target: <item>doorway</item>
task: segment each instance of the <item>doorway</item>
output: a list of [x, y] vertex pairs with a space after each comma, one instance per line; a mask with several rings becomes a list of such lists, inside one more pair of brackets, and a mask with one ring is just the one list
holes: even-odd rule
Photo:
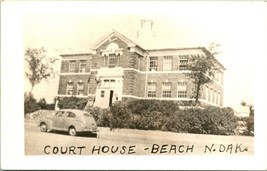
[[113, 95], [114, 91], [112, 90], [110, 90], [109, 104], [109, 108], [112, 104], [113, 100]]

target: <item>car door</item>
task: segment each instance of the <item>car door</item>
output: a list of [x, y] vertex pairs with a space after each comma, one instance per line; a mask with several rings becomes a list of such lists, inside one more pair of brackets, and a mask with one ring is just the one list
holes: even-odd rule
[[58, 111], [55, 115], [53, 119], [52, 124], [53, 128], [59, 130], [63, 130], [64, 122], [65, 112], [63, 111]]
[[76, 126], [76, 121], [77, 117], [76, 119], [76, 114], [70, 111], [68, 111], [64, 114], [66, 115], [64, 122], [64, 129], [67, 130], [69, 129], [69, 125], [70, 126], [73, 125], [71, 126]]

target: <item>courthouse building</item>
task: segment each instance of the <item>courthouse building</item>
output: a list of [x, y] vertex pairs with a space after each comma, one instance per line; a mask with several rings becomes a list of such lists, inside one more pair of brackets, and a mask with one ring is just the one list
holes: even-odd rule
[[[133, 99], [152, 99], [163, 100], [186, 101], [192, 101], [192, 90], [194, 85], [185, 74], [190, 72], [187, 67], [188, 59], [189, 55], [197, 55], [204, 56], [207, 50], [203, 47], [192, 47], [182, 48], [178, 47], [162, 48], [151, 44], [146, 46], [146, 43], [152, 42], [156, 34], [153, 30], [153, 20], [141, 20], [141, 27], [137, 34], [137, 41], [133, 41], [128, 38], [117, 31], [113, 30], [95, 43], [90, 47], [88, 44], [88, 51], [80, 53], [67, 53], [61, 54], [62, 59], [61, 68], [57, 98], [74, 96], [80, 98], [88, 98], [91, 105], [107, 108], [115, 102]], [[215, 61], [220, 68], [213, 79], [213, 82], [202, 87], [201, 95], [199, 101], [206, 104], [217, 106], [223, 106], [223, 78], [224, 68], [221, 63], [214, 58]]]

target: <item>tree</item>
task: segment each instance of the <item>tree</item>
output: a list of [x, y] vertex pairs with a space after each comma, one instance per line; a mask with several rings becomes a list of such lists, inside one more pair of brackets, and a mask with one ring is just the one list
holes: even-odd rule
[[211, 52], [204, 48], [201, 49], [204, 51], [204, 55], [198, 55], [200, 54], [195, 55], [191, 55], [188, 60], [188, 70], [190, 70], [190, 72], [185, 74], [187, 77], [191, 79], [194, 84], [193, 93], [193, 98], [195, 98], [195, 102], [198, 103], [199, 97], [201, 93], [202, 87], [202, 85], [212, 82], [212, 80], [215, 74], [219, 69], [218, 64], [217, 66], [216, 60]]
[[55, 76], [54, 67], [53, 67], [55, 63], [58, 59], [53, 57], [49, 58], [46, 57], [46, 50], [42, 47], [39, 49], [33, 48], [29, 48], [26, 50], [24, 58], [28, 65], [28, 70], [25, 71], [26, 76], [28, 79], [31, 85], [31, 89], [30, 92], [32, 93], [34, 86], [38, 84], [43, 80], [49, 80], [47, 79]]
[[254, 105], [246, 103], [247, 102], [243, 101], [241, 102], [241, 106], [248, 106], [250, 111], [249, 115], [253, 117], [254, 117]]

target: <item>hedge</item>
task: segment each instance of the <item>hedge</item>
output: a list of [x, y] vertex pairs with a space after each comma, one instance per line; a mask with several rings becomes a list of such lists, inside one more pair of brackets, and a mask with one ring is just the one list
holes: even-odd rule
[[234, 115], [234, 111], [230, 108], [207, 107], [203, 109], [195, 107], [183, 110], [179, 108], [177, 103], [172, 101], [148, 100], [137, 100], [126, 103], [124, 102], [117, 102], [113, 104], [110, 108], [105, 110], [97, 108], [94, 108], [90, 110], [97, 122], [99, 126], [107, 126], [111, 129], [122, 128], [126, 128], [148, 130], [158, 130], [175, 132], [208, 134], [223, 135], [232, 135], [237, 125], [237, 119]]

